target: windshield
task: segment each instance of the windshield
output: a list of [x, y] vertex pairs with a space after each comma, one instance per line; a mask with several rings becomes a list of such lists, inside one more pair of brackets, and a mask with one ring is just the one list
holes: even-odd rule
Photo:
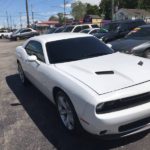
[[21, 32], [22, 30], [23, 29], [19, 29], [15, 31], [12, 33], [16, 34]]
[[99, 31], [99, 33], [108, 33], [108, 30], [104, 29], [105, 28], [100, 28]]
[[49, 61], [52, 63], [59, 63], [73, 61], [90, 58], [104, 55], [111, 54], [113, 51], [109, 48], [103, 43], [98, 40], [97, 38], [93, 37], [83, 37], [79, 38], [80, 37], [76, 38], [68, 39], [58, 41], [50, 42], [46, 43], [46, 47], [48, 55]]
[[71, 32], [73, 30], [74, 26], [70, 26], [66, 27], [63, 31], [64, 32]]
[[105, 25], [104, 24], [103, 29], [105, 29], [107, 31], [116, 31], [119, 26], [119, 24], [117, 23], [110, 23]]
[[137, 28], [136, 28], [129, 33], [125, 38], [129, 38], [140, 39], [150, 39], [150, 27], [140, 28], [141, 27]]

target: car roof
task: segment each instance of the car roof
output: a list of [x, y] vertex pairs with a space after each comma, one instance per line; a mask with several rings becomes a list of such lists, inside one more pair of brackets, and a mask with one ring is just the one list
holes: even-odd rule
[[109, 24], [114, 23], [125, 23], [138, 22], [142, 22], [140, 21], [144, 22], [145, 21], [141, 19], [137, 19], [135, 20], [121, 20], [109, 22], [111, 23]]
[[66, 39], [75, 38], [86, 37], [90, 37], [93, 35], [89, 35], [82, 33], [56, 33], [52, 34], [49, 34], [37, 36], [31, 38], [28, 40], [34, 40], [39, 41], [43, 43], [45, 43], [53, 41], [57, 41]]

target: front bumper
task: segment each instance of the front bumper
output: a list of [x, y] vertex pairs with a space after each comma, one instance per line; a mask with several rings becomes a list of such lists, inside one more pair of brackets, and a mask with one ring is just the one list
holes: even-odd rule
[[[115, 138], [124, 137], [146, 130], [150, 128], [150, 103], [147, 103], [142, 105], [128, 109], [123, 110], [105, 114], [95, 114], [94, 116], [90, 116], [91, 119], [87, 121], [89, 123], [83, 125], [83, 122], [82, 124], [87, 131], [93, 134], [106, 137], [110, 137]], [[88, 110], [89, 112], [89, 107]]]
[[[81, 123], [84, 128], [84, 129], [93, 134], [101, 136], [123, 137], [138, 133], [139, 132], [146, 130], [150, 128], [150, 102], [148, 102], [143, 104], [120, 110], [102, 114], [96, 114], [95, 109], [96, 106], [87, 104], [86, 109], [84, 112], [83, 116], [84, 122], [81, 121]], [[104, 99], [110, 101], [114, 99], [116, 99], [128, 97], [141, 94], [144, 93], [149, 92], [150, 86], [150, 82], [146, 82], [146, 83], [118, 91], [100, 96], [99, 99]]]

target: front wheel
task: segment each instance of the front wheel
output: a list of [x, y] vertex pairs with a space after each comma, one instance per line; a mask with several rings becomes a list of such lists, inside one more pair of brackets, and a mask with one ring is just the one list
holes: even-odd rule
[[26, 77], [25, 76], [24, 72], [20, 63], [18, 63], [18, 70], [20, 79], [23, 85], [27, 85], [28, 83], [28, 81]]
[[70, 132], [73, 133], [77, 133], [81, 127], [77, 116], [74, 108], [69, 98], [63, 91], [58, 91], [60, 92], [57, 92], [55, 97], [57, 106], [58, 114], [61, 121], [61, 122], [66, 129]]

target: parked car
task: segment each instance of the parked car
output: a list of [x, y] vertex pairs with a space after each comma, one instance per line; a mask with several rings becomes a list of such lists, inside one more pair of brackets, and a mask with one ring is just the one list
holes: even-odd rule
[[137, 28], [136, 28], [132, 31], [124, 38], [114, 41], [110, 43], [115, 52], [118, 51], [123, 52], [129, 54], [131, 54], [144, 57], [149, 58], [150, 58], [150, 25], [144, 25], [142, 26], [141, 26]]
[[60, 26], [62, 27], [55, 27], [50, 29], [48, 33], [48, 34], [57, 33], [63, 32], [63, 31], [65, 28], [65, 26]]
[[149, 129], [150, 118], [150, 60], [121, 53], [113, 53], [112, 49], [111, 49], [92, 35], [73, 33], [58, 33], [56, 34], [44, 35], [31, 38], [24, 43], [23, 45], [16, 48], [17, 61], [20, 78], [23, 84], [27, 84], [28, 80], [31, 82], [55, 104], [58, 111], [58, 115], [63, 126], [69, 131], [73, 133], [78, 131], [83, 128], [90, 133], [101, 136], [123, 137]]
[[93, 35], [97, 37], [98, 38], [99, 38], [103, 36], [109, 32], [105, 29], [101, 28], [92, 28], [90, 29], [85, 29], [80, 32], [80, 33], [84, 33]]
[[63, 26], [56, 28], [56, 30], [52, 33], [58, 33], [63, 32], [63, 31], [65, 28], [65, 26]]
[[1, 30], [0, 33], [0, 38], [3, 38], [1, 39], [9, 37], [12, 33], [11, 31], [5, 30]]
[[24, 39], [39, 35], [39, 33], [35, 30], [34, 30], [31, 28], [22, 28], [24, 29], [20, 29], [16, 31], [13, 33], [12, 34], [10, 39], [13, 40], [17, 40]]
[[70, 25], [66, 26], [64, 30], [62, 31], [65, 32], [79, 32], [85, 29], [94, 28], [98, 28], [98, 25], [92, 24], [82, 24], [78, 25]]
[[130, 31], [139, 26], [147, 24], [143, 21], [144, 20], [139, 19], [135, 20], [131, 20], [119, 21], [115, 21], [103, 26], [103, 28], [109, 31], [108, 33], [103, 36], [100, 37], [101, 40], [105, 42], [105, 43], [110, 42], [117, 39], [122, 38], [127, 35]]

